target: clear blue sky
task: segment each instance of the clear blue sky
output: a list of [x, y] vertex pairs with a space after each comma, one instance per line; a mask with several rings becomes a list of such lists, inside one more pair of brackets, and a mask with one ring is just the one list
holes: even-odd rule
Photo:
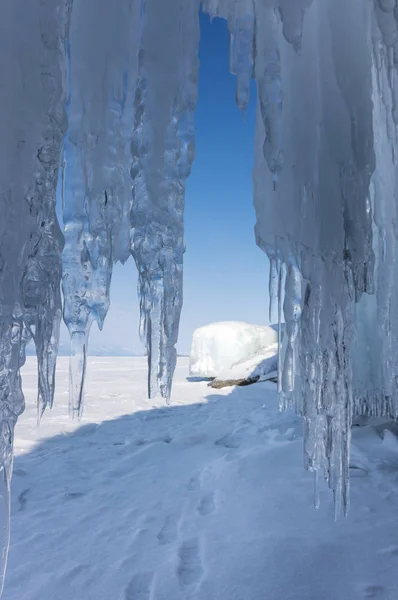
[[[184, 303], [178, 348], [180, 353], [188, 353], [194, 328], [219, 320], [241, 320], [261, 324], [268, 324], [268, 262], [266, 256], [255, 246], [254, 233], [255, 216], [252, 201], [252, 179], [255, 115], [255, 87], [244, 121], [235, 103], [236, 78], [229, 73], [229, 36], [225, 20], [214, 19], [212, 25], [207, 16], [201, 15], [200, 69], [199, 78], [199, 101], [196, 114], [196, 157], [187, 186], [185, 222], [186, 251], [184, 265]], [[102, 333], [98, 332], [96, 325], [93, 326], [90, 340], [93, 346], [128, 347], [139, 354], [143, 351], [138, 336], [138, 320], [137, 279], [134, 262], [130, 259], [125, 266], [116, 265], [111, 288], [111, 307]]]

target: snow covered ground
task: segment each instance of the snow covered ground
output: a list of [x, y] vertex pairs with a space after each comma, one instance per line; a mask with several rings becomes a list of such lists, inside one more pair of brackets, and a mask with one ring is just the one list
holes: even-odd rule
[[392, 433], [382, 434], [385, 426], [354, 429], [351, 507], [349, 517], [334, 523], [331, 492], [322, 489], [320, 511], [312, 507], [312, 477], [302, 469], [302, 443], [299, 423], [294, 415], [277, 413], [275, 384], [263, 383], [241, 388], [210, 390], [206, 382], [188, 381], [188, 359], [179, 359], [174, 385], [173, 406], [156, 408], [146, 398], [146, 363], [144, 358], [93, 358], [89, 360], [85, 415], [82, 424], [71, 423], [67, 415], [67, 358], [59, 359], [56, 403], [53, 411], [45, 414], [39, 431], [35, 423], [35, 361], [29, 357], [23, 375], [28, 408], [18, 424], [16, 433], [12, 507], [12, 538], [4, 600], [394, 600], [398, 599], [398, 438]]

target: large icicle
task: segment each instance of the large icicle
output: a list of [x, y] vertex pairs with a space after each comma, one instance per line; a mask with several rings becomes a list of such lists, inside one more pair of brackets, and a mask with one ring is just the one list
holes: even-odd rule
[[24, 407], [20, 371], [25, 358], [25, 343], [33, 336], [38, 354], [39, 388], [38, 407], [39, 415], [52, 402], [54, 387], [54, 374], [61, 306], [59, 289], [62, 240], [55, 214], [55, 192], [60, 160], [61, 144], [66, 127], [64, 88], [63, 84], [64, 72], [65, 44], [71, 3], [64, 0], [33, 0], [27, 3], [23, 0], [3, 0], [0, 9], [0, 69], [2, 84], [0, 98], [0, 205], [1, 212], [0, 237], [0, 464], [1, 531], [0, 590], [3, 586], [9, 535], [9, 502], [14, 426]]
[[130, 187], [128, 175], [129, 137], [132, 127], [132, 92], [136, 76], [138, 17], [139, 2], [127, 0], [112, 2], [105, 0], [75, 0], [72, 18], [70, 40], [70, 76], [69, 129], [65, 144], [66, 183], [63, 210], [65, 236], [63, 288], [65, 300], [64, 316], [71, 338], [70, 387], [70, 414], [80, 417], [83, 409], [83, 392], [88, 338], [91, 325], [94, 319], [101, 330], [109, 305], [109, 292], [113, 260], [125, 261], [129, 255], [129, 233]]
[[[373, 146], [371, 57], [369, 52], [371, 15], [370, 4], [355, 0], [348, 3], [338, 0], [333, 2], [302, 2], [301, 13], [297, 15], [289, 2], [280, 3], [280, 12], [283, 22], [274, 26], [274, 35], [261, 42], [263, 34], [274, 17], [257, 3], [256, 49], [268, 45], [267, 51], [257, 54], [255, 69], [258, 84], [259, 103], [256, 138], [255, 203], [257, 214], [256, 234], [259, 245], [275, 260], [275, 253], [287, 266], [284, 308], [287, 336], [282, 391], [285, 397], [295, 391], [294, 399], [305, 420], [305, 449], [308, 467], [317, 475], [322, 468], [335, 494], [337, 515], [341, 506], [348, 507], [348, 470], [352, 396], [351, 354], [354, 323], [353, 302], [359, 299], [364, 291], [373, 292], [372, 213], [369, 192], [370, 180], [375, 164]], [[277, 182], [268, 149], [270, 144], [274, 154], [284, 157], [279, 163]], [[307, 8], [303, 31], [302, 24], [303, 8]]]
[[250, 96], [250, 87], [253, 74], [254, 52], [254, 30], [255, 20], [253, 0], [241, 0], [237, 5], [233, 15], [229, 15], [229, 28], [231, 36], [230, 49], [230, 69], [231, 73], [236, 75], [237, 79], [236, 99], [238, 107], [244, 112], [248, 104]]
[[398, 155], [397, 136], [397, 110], [398, 89], [397, 72], [398, 60], [396, 48], [398, 34], [396, 1], [381, 1], [374, 3], [374, 11], [372, 20], [373, 80], [373, 127], [375, 134], [376, 169], [373, 175], [371, 189], [371, 204], [374, 214], [374, 243], [376, 258], [375, 296], [361, 299], [356, 312], [357, 342], [354, 353], [354, 372], [355, 412], [377, 415], [398, 417], [398, 392], [397, 388], [398, 362], [395, 349], [398, 338], [397, 300], [398, 282], [398, 274], [396, 257], [397, 241], [397, 171], [396, 160]]
[[197, 98], [197, 84], [199, 29], [198, 0], [146, 0], [143, 18], [138, 81], [135, 99], [135, 119], [132, 146], [133, 205], [131, 215], [131, 248], [139, 273], [139, 285], [141, 300], [141, 337], [147, 348], [149, 368], [148, 387], [150, 397], [161, 395], [169, 401], [176, 358], [176, 345], [182, 301], [182, 273], [184, 246], [183, 218], [185, 189], [185, 181], [189, 174], [194, 155], [194, 114]]

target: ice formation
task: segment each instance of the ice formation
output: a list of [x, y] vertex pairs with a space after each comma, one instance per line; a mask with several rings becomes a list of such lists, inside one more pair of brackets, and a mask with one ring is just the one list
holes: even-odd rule
[[230, 370], [233, 365], [250, 359], [255, 355], [277, 343], [277, 333], [272, 327], [253, 325], [242, 322], [226, 321], [211, 324], [194, 330], [190, 355], [189, 371], [192, 376], [209, 378], [216, 377], [225, 372]]
[[148, 392], [150, 397], [160, 394], [169, 401], [176, 360], [176, 345], [182, 301], [182, 275], [184, 244], [183, 224], [185, 181], [190, 172], [194, 156], [194, 114], [197, 98], [199, 30], [199, 0], [173, 0], [169, 2], [162, 0], [145, 0], [141, 34], [138, 76], [135, 93], [131, 175], [133, 183], [133, 192], [131, 216], [131, 249], [138, 269], [141, 304], [140, 335], [147, 348], [149, 360]]
[[233, 364], [228, 368], [219, 371], [214, 380], [209, 383], [209, 387], [218, 388], [234, 385], [245, 385], [262, 381], [275, 380], [277, 375], [278, 355], [278, 344], [274, 343], [268, 347], [247, 358]]
[[63, 136], [67, 126], [65, 107], [65, 48], [71, 4], [64, 0], [41, 1], [3, 0], [0, 10], [0, 70], [2, 77], [0, 97], [0, 197], [1, 209], [0, 242], [0, 387], [1, 394], [0, 447], [1, 548], [0, 589], [3, 585], [9, 534], [9, 490], [12, 466], [12, 450], [14, 427], [17, 419], [24, 409], [24, 400], [21, 387], [20, 368], [24, 361], [26, 342], [33, 337], [36, 346], [38, 361], [38, 410], [40, 414], [52, 401], [54, 388], [54, 374], [61, 309], [60, 291], [62, 236], [56, 216], [55, 199]]
[[[396, 416], [396, 386], [397, 364], [392, 350], [396, 340], [395, 293], [397, 279], [395, 272], [395, 174], [396, 139], [397, 9], [395, 1], [365, 2], [355, 0], [326, 2], [302, 2], [302, 10], [285, 21], [285, 9], [276, 17], [271, 6], [263, 7], [269, 23], [274, 19], [275, 51], [263, 54], [265, 72], [278, 73], [278, 85], [273, 81], [266, 84], [268, 95], [278, 99], [279, 110], [273, 121], [279, 123], [275, 136], [263, 108], [260, 84], [254, 174], [257, 242], [267, 253], [271, 262], [271, 293], [283, 308], [287, 334], [280, 379], [282, 406], [293, 403], [304, 418], [306, 463], [317, 479], [322, 470], [335, 494], [336, 514], [348, 505], [350, 425], [353, 413], [364, 412]], [[283, 157], [275, 170], [268, 155]]]
[[138, 31], [138, 2], [119, 0], [115, 4], [106, 0], [73, 0], [68, 48], [68, 130], [65, 138], [63, 160], [63, 217], [65, 237], [65, 247], [63, 253], [63, 268], [64, 318], [71, 337], [70, 390], [70, 414], [80, 416], [83, 408], [83, 392], [88, 335], [94, 319], [101, 329], [109, 306], [109, 294], [113, 260], [127, 260], [130, 252], [130, 233], [131, 179], [129, 183], [130, 146], [134, 91], [137, 73]]
[[[61, 253], [63, 258], [64, 318], [71, 335], [71, 413], [81, 415], [87, 341], [93, 319], [101, 327], [108, 308], [112, 264], [132, 254], [138, 267], [141, 304], [141, 333], [149, 354], [149, 395], [161, 394], [169, 401], [176, 356], [175, 346], [182, 303], [182, 283], [184, 187], [194, 158], [194, 114], [197, 96], [199, 0], [3, 0], [0, 10], [0, 66], [2, 77], [0, 100], [0, 197], [2, 216], [0, 243], [0, 313], [1, 409], [0, 462], [5, 490], [9, 488], [14, 424], [23, 407], [20, 373], [26, 342], [33, 338], [37, 348], [39, 377], [38, 416], [52, 403], [61, 303], [60, 293]], [[287, 327], [279, 368], [281, 406], [294, 404], [305, 420], [305, 460], [317, 479], [322, 470], [335, 494], [336, 512], [348, 505], [350, 423], [353, 413], [397, 415], [398, 360], [394, 352], [398, 339], [396, 172], [398, 103], [398, 6], [396, 0], [201, 0], [203, 11], [227, 19], [231, 37], [231, 70], [237, 77], [236, 103], [243, 112], [249, 100], [250, 79], [257, 82], [257, 119], [254, 177], [257, 242], [270, 258], [270, 293]], [[57, 221], [55, 197], [58, 183], [63, 195], [64, 241]]]

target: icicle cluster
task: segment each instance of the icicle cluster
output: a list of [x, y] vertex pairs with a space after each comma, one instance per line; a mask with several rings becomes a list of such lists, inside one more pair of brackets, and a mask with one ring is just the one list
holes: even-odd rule
[[38, 407], [39, 415], [52, 402], [54, 390], [54, 376], [61, 311], [60, 292], [62, 237], [56, 217], [55, 200], [62, 141], [66, 128], [65, 97], [65, 43], [67, 38], [71, 4], [64, 0], [3, 0], [0, 9], [0, 70], [2, 77], [0, 97], [0, 208], [1, 215], [0, 234], [0, 451], [1, 545], [0, 588], [2, 589], [8, 548], [9, 524], [9, 492], [12, 464], [12, 448], [15, 422], [24, 409], [20, 370], [25, 358], [25, 345], [32, 337], [35, 343], [38, 359]]
[[91, 325], [94, 319], [101, 330], [109, 307], [109, 293], [113, 261], [125, 261], [129, 255], [129, 214], [131, 206], [131, 182], [128, 177], [133, 106], [133, 91], [136, 79], [139, 3], [128, 0], [74, 0], [71, 23], [68, 59], [69, 67], [68, 130], [65, 140], [64, 153], [63, 215], [65, 238], [65, 247], [63, 253], [63, 270], [64, 316], [71, 338], [70, 389], [70, 414], [81, 416], [83, 405], [83, 392], [88, 338]]
[[[387, 1], [336, 0], [329, 2], [302, 2], [296, 14], [288, 10], [292, 2], [280, 2], [279, 11], [275, 12], [275, 3], [262, 3], [263, 19], [274, 23], [272, 48], [268, 35], [268, 53], [256, 54], [256, 63], [264, 61], [265, 83], [258, 86], [258, 111], [254, 176], [257, 242], [270, 257], [272, 295], [279, 298], [286, 323], [286, 339], [281, 358], [281, 405], [294, 403], [304, 419], [306, 463], [317, 479], [322, 470], [335, 495], [336, 514], [348, 505], [350, 428], [353, 413], [363, 412], [396, 416], [398, 363], [392, 350], [397, 341], [396, 292], [398, 281], [395, 267], [396, 219], [396, 120], [395, 105], [397, 90], [397, 9], [395, 0]], [[256, 49], [261, 48], [262, 20], [257, 18]], [[264, 110], [264, 96], [274, 111]], [[278, 279], [285, 288], [277, 290]]]
[[148, 352], [149, 368], [149, 396], [160, 394], [169, 401], [176, 358], [176, 345], [182, 301], [183, 220], [185, 180], [189, 174], [194, 155], [193, 145], [194, 133], [193, 118], [197, 95], [199, 1], [120, 0], [115, 4], [105, 0], [74, 0], [70, 37], [69, 74], [68, 131], [65, 142], [65, 184], [63, 210], [65, 236], [63, 288], [65, 300], [64, 317], [71, 336], [70, 401], [71, 413], [81, 416], [88, 335], [93, 319], [101, 329], [109, 306], [109, 290], [113, 261], [125, 261], [131, 251], [137, 264], [141, 302], [141, 336]]
[[198, 16], [199, 0], [179, 0], [166, 3], [162, 0], [146, 0], [141, 34], [138, 78], [135, 95], [135, 113], [132, 146], [133, 161], [131, 171], [133, 182], [133, 199], [131, 215], [131, 249], [138, 269], [141, 304], [140, 336], [147, 348], [149, 364], [148, 393], [150, 397], [161, 395], [169, 401], [176, 360], [176, 345], [182, 302], [182, 276], [184, 245], [183, 224], [185, 181], [190, 172], [194, 156], [194, 113], [197, 97], [199, 26]]
[[203, 6], [211, 15], [227, 18], [231, 33], [231, 71], [237, 75], [237, 106], [246, 108], [250, 78], [256, 78], [258, 102], [255, 147], [254, 190], [256, 214], [256, 242], [269, 256], [271, 308], [277, 303], [279, 322], [286, 321], [286, 334], [280, 352], [278, 383], [281, 409], [293, 404], [304, 419], [306, 464], [317, 480], [322, 471], [335, 495], [336, 515], [348, 506], [350, 429], [353, 414], [398, 416], [398, 362], [393, 351], [398, 341], [398, 273], [395, 260], [397, 231], [397, 194], [398, 8], [396, 0], [332, 0], [207, 0]]
[[[109, 306], [112, 265], [133, 255], [138, 269], [141, 304], [141, 335], [149, 355], [149, 395], [170, 398], [182, 297], [184, 187], [194, 159], [194, 115], [197, 99], [199, 21], [199, 5], [212, 16], [226, 18], [231, 36], [230, 68], [237, 81], [236, 100], [242, 112], [248, 107], [251, 78], [257, 83], [257, 117], [254, 176], [257, 242], [270, 258], [270, 293], [280, 319], [286, 322], [286, 334], [280, 342], [279, 388], [281, 408], [294, 404], [304, 421], [306, 465], [317, 478], [323, 472], [335, 494], [336, 514], [348, 505], [350, 427], [353, 413], [398, 416], [398, 359], [394, 350], [398, 342], [397, 184], [398, 66], [398, 3], [394, 0], [201, 0], [3, 0], [0, 10], [0, 69], [3, 83], [0, 95], [0, 300], [0, 462], [5, 515], [11, 474], [13, 429], [24, 405], [20, 376], [27, 342], [34, 339], [38, 358], [38, 415], [52, 404], [61, 307], [61, 254], [63, 263], [64, 318], [71, 336], [71, 414], [81, 416], [88, 336], [93, 320], [101, 329]], [[56, 217], [56, 188], [62, 190], [63, 240]], [[2, 531], [8, 536], [7, 516]]]

